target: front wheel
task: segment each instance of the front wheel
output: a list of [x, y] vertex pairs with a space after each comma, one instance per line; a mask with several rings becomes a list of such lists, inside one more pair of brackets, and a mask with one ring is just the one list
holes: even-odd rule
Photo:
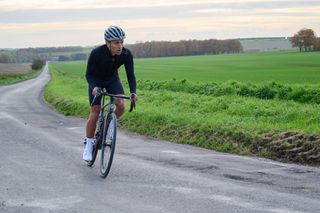
[[117, 120], [116, 115], [113, 113], [105, 119], [103, 131], [103, 136], [101, 146], [100, 170], [101, 176], [105, 178], [108, 174], [111, 168], [116, 143], [117, 127]]

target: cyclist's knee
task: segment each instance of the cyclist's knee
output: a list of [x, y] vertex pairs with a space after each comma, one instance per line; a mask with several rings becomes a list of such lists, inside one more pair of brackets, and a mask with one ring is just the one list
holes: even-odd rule
[[125, 101], [122, 99], [118, 99], [116, 103], [116, 113], [117, 117], [119, 117], [124, 114], [125, 110]]

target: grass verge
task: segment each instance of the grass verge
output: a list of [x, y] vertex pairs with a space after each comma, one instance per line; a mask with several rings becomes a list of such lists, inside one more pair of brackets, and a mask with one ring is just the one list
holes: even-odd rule
[[[140, 99], [137, 105], [137, 110], [133, 113], [128, 113], [119, 120], [119, 124], [122, 128], [142, 134], [175, 142], [189, 144], [219, 151], [245, 155], [261, 156], [286, 162], [292, 162], [313, 165], [320, 165], [320, 116], [319, 105], [315, 103], [302, 103], [291, 100], [263, 99], [252, 97], [240, 96], [234, 93], [217, 96], [211, 96], [195, 93], [171, 91], [166, 89], [152, 90], [138, 85], [138, 92]], [[89, 110], [87, 94], [87, 85], [84, 78], [84, 70], [66, 70], [59, 66], [50, 65], [52, 78], [45, 90], [45, 98], [55, 108], [66, 115], [73, 115], [87, 118]]]

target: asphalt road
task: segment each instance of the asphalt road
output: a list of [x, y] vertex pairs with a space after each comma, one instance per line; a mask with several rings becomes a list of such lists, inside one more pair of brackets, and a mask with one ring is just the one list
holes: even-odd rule
[[83, 162], [82, 157], [85, 120], [71, 117], [65, 117], [51, 110], [44, 102], [42, 96], [42, 91], [49, 78], [48, 72], [44, 71], [38, 78], [13, 85], [0, 87], [0, 131], [1, 135], [0, 150], [0, 213], [21, 212], [25, 213], [32, 212], [115, 212], [162, 213], [179, 212], [183, 213], [194, 212], [266, 212], [279, 213], [320, 212], [320, 169], [290, 164], [285, 164], [263, 159], [225, 154], [198, 148], [156, 140], [146, 137], [124, 132], [119, 132], [114, 163], [108, 177], [104, 179], [99, 176], [98, 163], [91, 168]]

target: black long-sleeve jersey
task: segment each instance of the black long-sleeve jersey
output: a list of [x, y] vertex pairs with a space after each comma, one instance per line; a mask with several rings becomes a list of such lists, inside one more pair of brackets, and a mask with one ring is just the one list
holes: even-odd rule
[[119, 55], [112, 56], [109, 48], [105, 45], [101, 45], [92, 50], [88, 60], [86, 73], [86, 77], [87, 81], [92, 88], [96, 86], [103, 87], [115, 77], [118, 76], [118, 68], [124, 64], [131, 93], [136, 93], [136, 81], [134, 71], [133, 57], [131, 52], [127, 49], [123, 47], [122, 53]]

